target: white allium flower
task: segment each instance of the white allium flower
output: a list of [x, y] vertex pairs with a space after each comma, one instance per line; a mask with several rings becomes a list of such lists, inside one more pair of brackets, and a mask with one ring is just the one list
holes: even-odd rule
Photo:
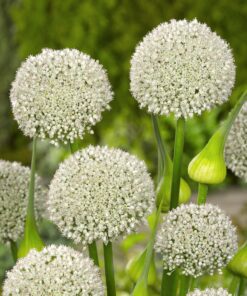
[[151, 211], [154, 203], [154, 192], [153, 183], [148, 173], [144, 162], [129, 154], [118, 149], [96, 146], [97, 147], [90, 146], [78, 152], [71, 156], [61, 164], [52, 181], [50, 187], [48, 202], [48, 209], [50, 213], [50, 219], [57, 224], [63, 235], [73, 240], [77, 243], [89, 244], [96, 240], [101, 239], [106, 243], [114, 240], [119, 236], [133, 231], [144, 219]]
[[216, 33], [212, 32], [208, 26], [200, 23], [196, 20], [191, 21], [183, 20], [171, 20], [170, 22], [162, 23], [152, 31], [144, 37], [143, 41], [138, 45], [132, 58], [130, 76], [132, 94], [140, 104], [141, 108], [146, 107], [150, 113], [165, 115], [174, 113], [177, 118], [182, 117], [186, 118], [191, 117], [195, 114], [201, 114], [203, 110], [208, 110], [219, 104], [223, 103], [228, 99], [235, 81], [235, 65], [231, 50], [226, 42], [219, 37]]
[[11, 271], [7, 272], [7, 278], [5, 281], [3, 289], [3, 296], [86, 296], [104, 296], [104, 288], [100, 277], [99, 270], [89, 258], [84, 257], [84, 255], [77, 251], [69, 247], [52, 245], [43, 249], [40, 253], [33, 249], [30, 251], [26, 258], [20, 259]]
[[239, 177], [244, 179], [245, 182], [247, 182], [247, 103], [245, 103], [237, 117], [231, 129], [226, 143], [225, 150], [225, 155], [227, 167]]
[[216, 271], [220, 272], [223, 267], [227, 265], [237, 249], [237, 239], [236, 230], [227, 216], [217, 207], [210, 204], [200, 205], [191, 204], [189, 205], [183, 205], [171, 211], [165, 217], [157, 236], [155, 247], [156, 251], [162, 254], [163, 258], [163, 267], [169, 274], [176, 268], [180, 268], [183, 274], [195, 277], [205, 274], [212, 274]]
[[203, 291], [202, 291], [198, 289], [196, 289], [196, 290], [192, 292], [187, 294], [187, 296], [232, 296], [232, 294], [229, 294], [228, 291], [222, 288], [217, 289], [209, 288], [207, 289]]
[[44, 49], [41, 53], [35, 56], [30, 56], [21, 66], [17, 72], [15, 80], [12, 85], [10, 97], [11, 99], [14, 116], [25, 135], [32, 137], [36, 134], [41, 138], [49, 138], [55, 145], [59, 140], [65, 143], [72, 142], [77, 138], [82, 138], [87, 131], [92, 133], [91, 127], [97, 123], [101, 118], [101, 114], [105, 109], [109, 109], [109, 103], [113, 96], [107, 74], [101, 64], [87, 55], [75, 49], [68, 49], [58, 50]]
[[[11, 240], [15, 241], [22, 236], [24, 229], [28, 199], [28, 193], [30, 174], [30, 169], [16, 162], [12, 162], [0, 160], [0, 242], [7, 242]], [[36, 175], [35, 196], [36, 200], [35, 200], [38, 212], [39, 215], [45, 216], [46, 205], [45, 205], [47, 198], [47, 189], [43, 186], [40, 178]]]

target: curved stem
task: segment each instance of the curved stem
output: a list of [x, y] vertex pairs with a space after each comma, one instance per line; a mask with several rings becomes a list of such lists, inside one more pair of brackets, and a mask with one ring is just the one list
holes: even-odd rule
[[95, 265], [99, 266], [99, 262], [97, 248], [96, 242], [94, 240], [94, 242], [88, 245], [89, 257], [93, 260]]
[[115, 282], [114, 273], [113, 255], [112, 248], [112, 243], [110, 242], [109, 241], [107, 245], [103, 244], [104, 248], [104, 254], [105, 272], [106, 281], [107, 291], [107, 295], [110, 296], [115, 296], [116, 294]]
[[247, 100], [247, 91], [245, 91], [241, 96], [237, 103], [236, 103], [234, 107], [229, 114], [227, 118], [223, 123], [220, 129], [222, 129], [222, 130], [224, 134], [224, 140], [223, 147], [225, 143], [225, 142], [230, 131], [232, 125], [241, 109], [243, 105]]
[[198, 189], [197, 204], [200, 205], [205, 204], [206, 202], [207, 194], [208, 190], [208, 186], [207, 184], [199, 183], [198, 185]]
[[176, 208], [178, 205], [179, 198], [180, 178], [181, 174], [182, 160], [184, 144], [184, 138], [185, 122], [183, 118], [178, 118], [177, 122], [174, 151], [173, 162], [173, 173], [172, 177], [171, 194], [170, 209]]

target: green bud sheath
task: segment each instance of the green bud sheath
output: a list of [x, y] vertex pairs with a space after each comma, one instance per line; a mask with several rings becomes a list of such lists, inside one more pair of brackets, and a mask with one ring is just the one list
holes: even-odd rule
[[29, 192], [28, 203], [26, 220], [25, 224], [24, 237], [20, 244], [17, 255], [18, 258], [24, 257], [28, 254], [31, 249], [35, 249], [39, 251], [43, 249], [44, 245], [38, 231], [36, 224], [34, 207], [35, 187], [35, 171], [36, 149], [36, 137], [34, 137], [33, 142], [32, 160], [31, 165], [31, 171], [29, 188]]
[[20, 244], [17, 255], [18, 259], [19, 258], [25, 257], [29, 252], [32, 249], [37, 249], [35, 250], [40, 251], [44, 248], [44, 244], [39, 235], [36, 225], [32, 219], [28, 219], [27, 217], [25, 232], [24, 237]]
[[230, 271], [240, 276], [246, 277], [247, 279], [247, 243], [245, 243], [238, 251], [233, 258], [229, 263], [228, 266], [227, 266]]
[[225, 178], [226, 174], [226, 167], [224, 159], [224, 132], [220, 128], [211, 138], [207, 144], [201, 152], [197, 156], [193, 158], [188, 167], [188, 171], [190, 178], [199, 183], [210, 184], [218, 184], [222, 182]]
[[[127, 274], [128, 274], [132, 281], [137, 282], [140, 277], [142, 274], [145, 264], [146, 252], [147, 254], [146, 248], [145, 250], [136, 256], [131, 259], [128, 263], [126, 269]], [[152, 255], [152, 259], [148, 275], [148, 284], [151, 285], [155, 284], [155, 283], [157, 279], [155, 264], [154, 259], [154, 255]]]
[[188, 170], [189, 175], [191, 179], [199, 183], [210, 184], [219, 184], [225, 179], [226, 175], [226, 166], [224, 158], [224, 148], [227, 137], [232, 125], [242, 106], [247, 98], [247, 92], [244, 93], [239, 100], [230, 113], [227, 119], [223, 123], [219, 129], [215, 132], [209, 141], [200, 153], [193, 158], [189, 165]]
[[[162, 213], [168, 212], [170, 207], [171, 189], [172, 177], [173, 165], [169, 155], [168, 156], [166, 152], [166, 162], [164, 170], [164, 175], [159, 184], [157, 190], [156, 206], [158, 208], [163, 198], [162, 208]], [[191, 190], [189, 186], [186, 181], [182, 178], [180, 179], [179, 200], [179, 205], [180, 205], [189, 201], [191, 196]]]
[[138, 282], [133, 291], [131, 295], [134, 296], [149, 296], [147, 284], [145, 279], [142, 279], [142, 280]]

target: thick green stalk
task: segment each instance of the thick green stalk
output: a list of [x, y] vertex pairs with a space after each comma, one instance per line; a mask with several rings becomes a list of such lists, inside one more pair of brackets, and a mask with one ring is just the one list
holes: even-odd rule
[[200, 205], [205, 204], [206, 202], [207, 194], [208, 190], [208, 186], [207, 184], [199, 183], [198, 185], [198, 189], [197, 204]]
[[235, 275], [234, 275], [231, 282], [229, 289], [229, 293], [233, 296], [238, 296], [239, 286], [240, 280], [239, 282], [239, 277]]
[[10, 247], [12, 255], [14, 262], [18, 261], [17, 260], [17, 256], [18, 250], [17, 245], [12, 239], [10, 242]]
[[182, 160], [184, 144], [184, 138], [185, 122], [183, 118], [178, 118], [177, 122], [174, 151], [173, 162], [173, 173], [172, 177], [171, 194], [170, 209], [176, 208], [178, 206], [179, 198], [180, 179], [181, 175]]
[[246, 287], [245, 283], [245, 279], [244, 277], [240, 277], [239, 285], [238, 294], [236, 295], [240, 296], [244, 296], [245, 294], [245, 287]]
[[161, 286], [161, 296], [177, 296], [178, 284], [178, 273], [179, 272], [175, 271], [170, 275], [168, 275], [164, 270], [163, 274]]
[[31, 167], [31, 171], [29, 187], [28, 206], [27, 210], [27, 214], [25, 223], [24, 238], [20, 245], [20, 247], [18, 251], [18, 258], [24, 257], [28, 254], [30, 250], [34, 248], [38, 250], [39, 251], [43, 249], [44, 245], [44, 244], [39, 234], [36, 222], [34, 207], [35, 193], [35, 181], [36, 159], [36, 137], [34, 137], [33, 140], [32, 154]]
[[113, 254], [112, 247], [112, 243], [110, 242], [107, 243], [109, 244], [103, 244], [104, 250], [104, 256], [105, 272], [107, 291], [107, 296], [115, 296], [116, 294], [115, 282], [114, 273]]
[[188, 292], [190, 287], [191, 281], [192, 278], [189, 276], [181, 275], [180, 278], [179, 296], [186, 296]]
[[[173, 166], [173, 170], [172, 179], [171, 192], [170, 209], [173, 209], [177, 207], [179, 202], [179, 196], [180, 180], [181, 174], [182, 160], [184, 144], [184, 140], [185, 122], [183, 118], [177, 120], [175, 143], [174, 147]], [[161, 291], [161, 295], [166, 296], [171, 296], [176, 295], [177, 277], [177, 271], [173, 272], [171, 276], [166, 275], [166, 271], [164, 269], [163, 275]]]
[[99, 262], [97, 248], [96, 242], [94, 240], [94, 242], [88, 245], [89, 257], [94, 261], [95, 265], [99, 266]]

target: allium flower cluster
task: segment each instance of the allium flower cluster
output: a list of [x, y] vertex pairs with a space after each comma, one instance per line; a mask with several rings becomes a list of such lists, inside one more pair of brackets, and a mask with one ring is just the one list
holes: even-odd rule
[[142, 108], [146, 106], [150, 113], [165, 115], [172, 113], [178, 118], [182, 117], [186, 118], [191, 117], [195, 114], [200, 114], [205, 110], [211, 109], [216, 105], [224, 103], [228, 99], [235, 81], [235, 66], [232, 53], [227, 43], [205, 25], [200, 23], [196, 20], [191, 21], [183, 20], [172, 20], [169, 22], [161, 24], [143, 38], [144, 39], [137, 47], [131, 61], [131, 68], [130, 77], [132, 94], [139, 103]]
[[207, 289], [203, 291], [196, 289], [195, 291], [188, 294], [186, 295], [189, 296], [232, 296], [232, 295], [228, 293], [228, 291], [222, 288], [216, 289], [211, 288]]
[[[11, 240], [15, 241], [22, 236], [24, 229], [24, 225], [28, 200], [28, 191], [30, 175], [30, 169], [16, 162], [12, 162], [0, 160], [0, 242], [7, 242]], [[43, 186], [40, 178], [36, 176], [36, 186], [35, 190], [36, 202], [36, 207], [40, 215], [44, 216], [46, 211], [47, 189]]]
[[225, 150], [225, 155], [227, 167], [237, 176], [241, 178], [247, 183], [247, 103], [245, 103], [237, 117], [231, 129], [226, 143]]
[[97, 147], [90, 146], [78, 152], [70, 157], [61, 164], [52, 181], [50, 187], [48, 202], [48, 207], [50, 214], [50, 219], [57, 224], [63, 235], [73, 240], [77, 243], [89, 244], [96, 240], [101, 239], [106, 243], [114, 240], [119, 236], [131, 232], [136, 229], [137, 225], [151, 212], [154, 201], [154, 190], [152, 181], [143, 162], [131, 155], [118, 149], [95, 146]]
[[112, 99], [112, 93], [110, 84], [108, 80], [106, 72], [100, 64], [87, 55], [75, 49], [68, 49], [58, 50], [44, 49], [41, 53], [35, 56], [30, 56], [21, 66], [17, 72], [15, 80], [12, 85], [11, 94], [10, 94], [14, 116], [24, 134], [31, 137], [37, 135], [41, 138], [49, 138], [55, 145], [59, 141], [65, 142], [69, 141], [72, 142], [77, 138], [83, 138], [85, 132], [92, 132], [92, 126], [96, 124], [101, 118], [101, 114], [105, 109], [109, 109], [109, 103]]
[[157, 236], [155, 247], [156, 251], [162, 254], [163, 258], [163, 267], [169, 274], [176, 268], [180, 268], [183, 274], [195, 277], [205, 274], [212, 274], [216, 271], [220, 272], [223, 267], [227, 264], [237, 250], [237, 240], [236, 231], [229, 218], [217, 207], [209, 204], [201, 205], [189, 204], [191, 205], [183, 205], [171, 211], [165, 217]]
[[29, 253], [26, 257], [18, 261], [12, 270], [7, 273], [7, 278], [4, 284], [3, 291], [3, 296], [33, 296], [31, 295], [48, 296], [60, 295], [67, 296], [104, 296], [104, 288], [100, 278], [99, 270], [98, 269], [89, 258], [85, 258], [82, 254], [68, 247], [62, 246], [56, 246], [52, 245], [39, 252], [33, 249]]

